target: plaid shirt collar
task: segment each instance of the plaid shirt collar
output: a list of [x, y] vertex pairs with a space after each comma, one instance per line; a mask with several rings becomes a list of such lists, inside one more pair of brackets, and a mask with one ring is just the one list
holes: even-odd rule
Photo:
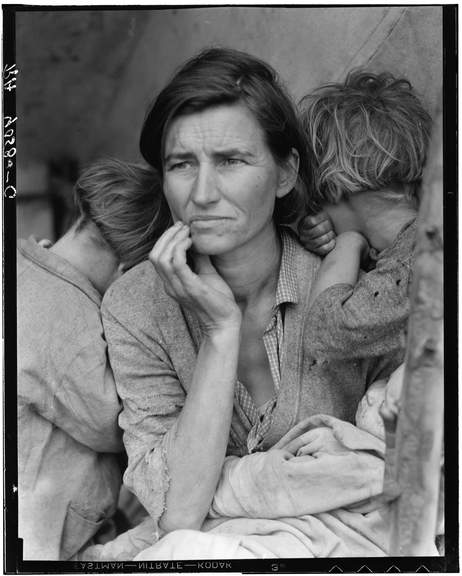
[[278, 307], [283, 303], [298, 303], [298, 298], [297, 281], [294, 263], [297, 244], [289, 231], [281, 227], [280, 234], [282, 245], [282, 255], [276, 294], [276, 301], [275, 306]]

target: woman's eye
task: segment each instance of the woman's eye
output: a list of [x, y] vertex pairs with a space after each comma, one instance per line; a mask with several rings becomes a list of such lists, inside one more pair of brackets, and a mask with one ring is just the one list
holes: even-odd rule
[[169, 165], [167, 169], [170, 171], [180, 170], [189, 168], [191, 166], [191, 162], [189, 161], [183, 161], [179, 162], [175, 162]]
[[226, 166], [235, 166], [239, 165], [244, 164], [244, 161], [242, 159], [236, 158], [226, 158], [222, 160], [222, 164]]

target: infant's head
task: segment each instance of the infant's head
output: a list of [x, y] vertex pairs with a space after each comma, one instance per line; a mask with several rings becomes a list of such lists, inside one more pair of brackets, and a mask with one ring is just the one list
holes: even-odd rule
[[385, 435], [383, 421], [379, 411], [382, 404], [385, 398], [385, 389], [387, 384], [387, 380], [379, 380], [370, 385], [366, 393], [361, 400], [357, 409], [355, 419], [357, 427], [370, 433], [377, 437], [384, 439]]
[[386, 407], [388, 412], [396, 413], [398, 408], [401, 394], [404, 370], [404, 364], [396, 369], [390, 376], [388, 380], [385, 379], [379, 380], [370, 385], [366, 393], [361, 400], [358, 406], [355, 418], [356, 426], [361, 429], [366, 431], [381, 439], [385, 438], [384, 424], [381, 412], [382, 404]]

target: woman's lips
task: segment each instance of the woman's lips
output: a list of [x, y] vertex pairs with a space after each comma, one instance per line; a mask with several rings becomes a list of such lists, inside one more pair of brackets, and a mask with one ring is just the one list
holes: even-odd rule
[[230, 220], [230, 218], [222, 216], [198, 216], [190, 219], [190, 226], [206, 227], [226, 220]]

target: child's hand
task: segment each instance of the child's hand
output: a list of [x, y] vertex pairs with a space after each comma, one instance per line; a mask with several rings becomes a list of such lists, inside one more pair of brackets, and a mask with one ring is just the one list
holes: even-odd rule
[[321, 256], [328, 254], [335, 246], [335, 233], [330, 219], [326, 212], [322, 211], [315, 215], [306, 216], [300, 220], [298, 227], [299, 236], [304, 248]]

